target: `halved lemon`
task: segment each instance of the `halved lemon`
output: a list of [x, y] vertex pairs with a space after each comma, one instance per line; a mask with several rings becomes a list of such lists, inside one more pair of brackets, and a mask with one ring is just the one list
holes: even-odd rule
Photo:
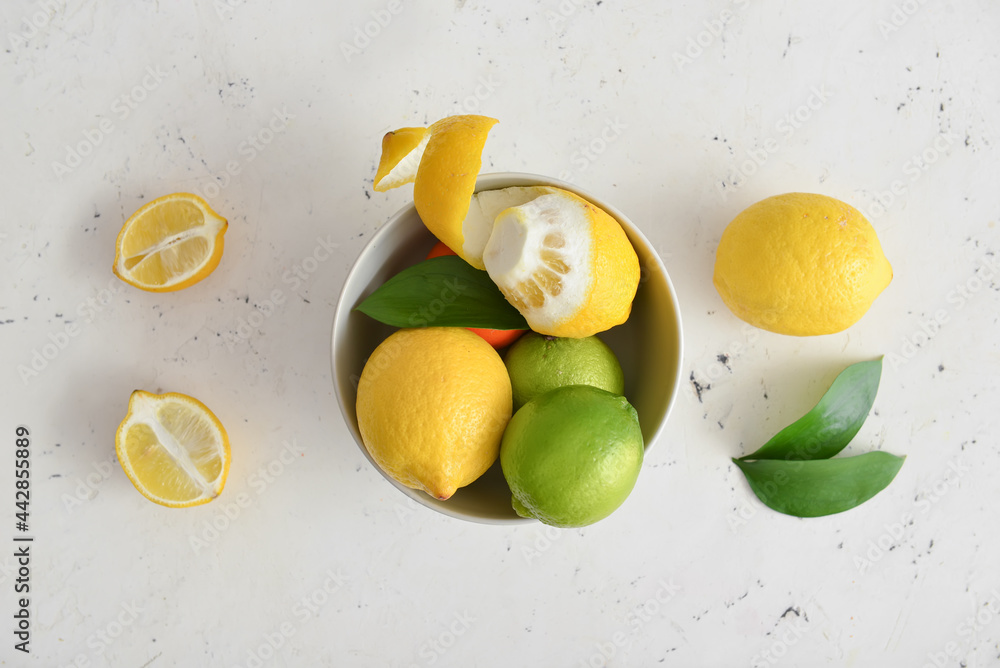
[[425, 226], [440, 240], [473, 266], [483, 269], [481, 254], [486, 239], [478, 240], [467, 250], [463, 224], [469, 211], [477, 178], [482, 165], [482, 153], [488, 133], [497, 120], [489, 117], [476, 115], [456, 115], [439, 120], [427, 128], [403, 128], [387, 134], [383, 139], [382, 155], [375, 179], [375, 190], [382, 191], [410, 182], [414, 183], [414, 205]]
[[230, 466], [231, 452], [227, 433], [218, 419], [201, 401], [180, 393], [157, 394], [136, 390], [131, 394], [127, 416], [119, 426], [116, 436], [116, 453], [124, 471], [139, 492], [152, 501], [161, 505], [178, 508], [204, 504], [216, 498], [224, 487]]
[[134, 287], [153, 292], [166, 292], [179, 290], [198, 282], [210, 274], [220, 262], [223, 250], [223, 237], [227, 228], [227, 221], [213, 211], [201, 197], [187, 193], [177, 193], [161, 197], [143, 206], [126, 221], [117, 238], [113, 273]]
[[605, 211], [573, 193], [557, 188], [549, 188], [550, 192], [503, 211], [496, 217], [483, 257], [486, 270], [508, 300], [525, 318], [532, 330], [544, 335], [579, 338], [592, 335], [626, 322], [641, 277], [638, 257], [621, 225]]

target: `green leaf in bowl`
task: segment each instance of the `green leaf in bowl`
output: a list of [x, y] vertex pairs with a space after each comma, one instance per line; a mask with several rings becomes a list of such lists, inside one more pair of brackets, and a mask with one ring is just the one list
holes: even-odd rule
[[423, 261], [396, 274], [358, 305], [356, 309], [383, 323], [397, 327], [415, 327], [446, 326], [497, 329], [527, 329], [528, 325], [523, 317], [506, 299], [486, 272], [475, 268], [458, 256], [442, 256]]

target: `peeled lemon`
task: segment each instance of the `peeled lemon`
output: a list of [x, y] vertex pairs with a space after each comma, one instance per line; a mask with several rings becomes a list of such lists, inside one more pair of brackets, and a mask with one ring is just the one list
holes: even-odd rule
[[378, 346], [367, 361], [358, 384], [356, 410], [363, 443], [377, 465], [395, 480], [410, 488], [422, 490], [436, 498], [444, 500], [485, 473], [498, 457], [501, 438], [512, 413], [511, 385], [503, 361], [491, 345], [465, 328], [432, 327], [397, 330]]
[[640, 278], [640, 267], [636, 253], [620, 224], [605, 211], [573, 193], [557, 188], [546, 188], [544, 193], [523, 204], [505, 209], [496, 218], [483, 255], [486, 270], [508, 300], [525, 318], [532, 330], [550, 336], [581, 338], [592, 335], [623, 323], [627, 320]]
[[713, 283], [725, 303], [735, 315], [754, 326], [777, 333], [800, 336], [820, 335], [839, 332], [851, 326], [865, 314], [875, 299], [890, 284], [893, 274], [872, 226], [857, 209], [839, 200], [818, 194], [792, 193], [768, 198], [750, 206], [738, 215], [724, 231], [717, 250]]

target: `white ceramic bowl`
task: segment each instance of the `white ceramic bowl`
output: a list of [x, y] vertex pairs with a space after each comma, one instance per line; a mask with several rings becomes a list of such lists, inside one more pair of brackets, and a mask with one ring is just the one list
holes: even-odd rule
[[[455, 518], [484, 523], [505, 524], [534, 521], [517, 517], [511, 506], [510, 494], [498, 462], [482, 477], [443, 502], [420, 491], [407, 488], [384, 474], [371, 458], [361, 439], [356, 414], [356, 387], [368, 356], [394, 330], [353, 309], [391, 276], [423, 259], [436, 241], [419, 218], [412, 204], [401, 209], [378, 231], [358, 257], [343, 286], [335, 314], [332, 338], [333, 375], [341, 410], [358, 446], [372, 464], [391, 484], [416, 502]], [[624, 370], [625, 395], [637, 411], [647, 451], [662, 429], [678, 393], [681, 374], [682, 340], [680, 311], [673, 286], [657, 252], [634, 224], [613, 206], [569, 184], [541, 176], [518, 173], [481, 174], [477, 181], [477, 191], [528, 185], [552, 185], [572, 191], [604, 209], [621, 223], [638, 255], [642, 273], [629, 321], [599, 335], [615, 352]]]

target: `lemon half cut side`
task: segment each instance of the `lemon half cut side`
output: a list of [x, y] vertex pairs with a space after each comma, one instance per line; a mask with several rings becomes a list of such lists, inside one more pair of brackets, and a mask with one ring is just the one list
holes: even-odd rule
[[116, 240], [116, 253], [113, 266], [114, 274], [130, 285], [151, 292], [168, 292], [183, 289], [207, 277], [219, 264], [223, 251], [223, 238], [228, 226], [227, 221], [212, 210], [202, 198], [188, 193], [177, 193], [161, 197], [143, 206], [125, 222]]
[[136, 389], [130, 397], [128, 412], [116, 433], [116, 452], [123, 470], [139, 492], [157, 504], [177, 508], [204, 504], [216, 498], [223, 491], [231, 461], [231, 451], [227, 433], [219, 420], [204, 404], [190, 396], [178, 393], [155, 394]]

